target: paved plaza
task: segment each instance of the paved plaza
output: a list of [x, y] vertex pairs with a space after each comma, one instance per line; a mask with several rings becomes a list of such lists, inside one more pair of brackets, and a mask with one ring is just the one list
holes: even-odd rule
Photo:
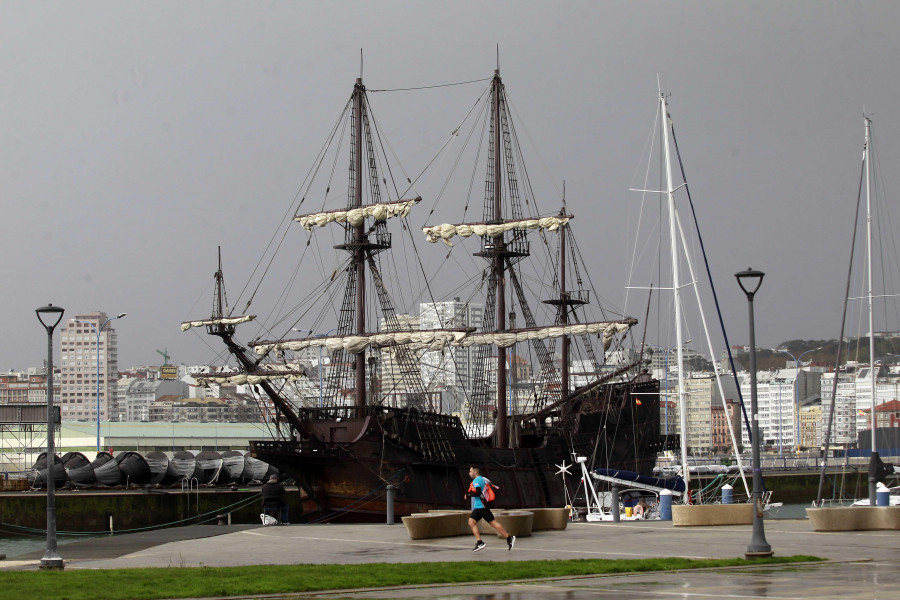
[[[513, 551], [507, 551], [505, 541], [486, 535], [487, 549], [472, 554], [472, 536], [410, 541], [402, 524], [253, 526], [197, 526], [87, 540], [59, 546], [67, 570], [144, 567], [223, 566], [329, 563], [340, 564], [457, 561], [497, 561], [585, 558], [727, 558], [742, 557], [751, 538], [751, 526], [675, 527], [670, 522], [650, 521], [613, 523], [570, 523], [566, 531], [542, 531], [518, 540]], [[429, 586], [278, 596], [296, 598], [329, 598], [558, 599], [643, 597], [648, 598], [793, 598], [900, 599], [900, 531], [816, 533], [807, 520], [766, 521], [765, 536], [777, 556], [808, 554], [828, 559], [830, 563], [762, 567], [750, 564], [740, 568], [600, 577], [584, 577], [522, 582]], [[36, 569], [42, 551], [0, 563], [2, 569]]]

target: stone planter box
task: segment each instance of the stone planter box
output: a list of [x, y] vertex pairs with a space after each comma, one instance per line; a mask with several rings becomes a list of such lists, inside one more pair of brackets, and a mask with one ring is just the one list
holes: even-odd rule
[[562, 508], [546, 508], [524, 509], [533, 513], [534, 517], [532, 527], [532, 531], [550, 530], [565, 530], [569, 521], [570, 507], [564, 507]]
[[[527, 510], [519, 511], [492, 511], [497, 522], [501, 524], [506, 531], [511, 535], [518, 537], [528, 537], [532, 535], [534, 513]], [[500, 537], [500, 533], [487, 523], [482, 520], [477, 523], [481, 534], [494, 534]]]
[[877, 507], [865, 506], [851, 507], [807, 508], [806, 513], [815, 531], [846, 531], [869, 530], [900, 530], [900, 506]]
[[423, 539], [458, 536], [471, 532], [467, 524], [468, 513], [462, 512], [437, 512], [433, 513], [419, 513], [402, 517], [401, 519], [408, 532], [410, 539]]
[[[401, 518], [411, 539], [423, 539], [467, 535], [471, 535], [471, 530], [468, 525], [469, 510], [433, 510], [426, 513], [415, 513]], [[509, 534], [518, 537], [527, 537], [532, 535], [532, 531], [547, 530], [566, 530], [570, 508], [545, 508], [514, 510], [492, 510], [495, 518]], [[478, 521], [479, 533], [499, 535], [497, 531], [484, 521]]]
[[741, 525], [752, 524], [753, 514], [753, 504], [721, 504], [699, 505], [672, 505], [673, 526], [705, 526], [728, 525]]

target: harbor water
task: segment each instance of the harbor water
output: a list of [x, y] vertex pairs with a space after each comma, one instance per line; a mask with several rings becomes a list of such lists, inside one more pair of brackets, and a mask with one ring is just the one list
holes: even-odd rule
[[[5, 554], [8, 559], [42, 550], [46, 548], [46, 537], [42, 535], [40, 536], [19, 536], [2, 533], [0, 536], [0, 555]], [[59, 535], [57, 539], [58, 550], [59, 550], [64, 559], [64, 548], [65, 544], [97, 536], [87, 536], [83, 535], [75, 536], [67, 536]]]

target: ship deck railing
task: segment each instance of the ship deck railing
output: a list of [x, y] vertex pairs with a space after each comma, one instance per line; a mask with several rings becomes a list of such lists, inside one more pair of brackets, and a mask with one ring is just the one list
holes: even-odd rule
[[393, 414], [401, 415], [405, 413], [423, 425], [432, 425], [451, 428], [462, 429], [462, 425], [458, 417], [451, 415], [422, 410], [413, 407], [401, 408], [378, 405], [370, 405], [363, 407], [352, 405], [344, 406], [312, 407], [303, 409], [304, 416], [313, 421], [329, 419], [356, 419], [368, 416], [389, 416]]

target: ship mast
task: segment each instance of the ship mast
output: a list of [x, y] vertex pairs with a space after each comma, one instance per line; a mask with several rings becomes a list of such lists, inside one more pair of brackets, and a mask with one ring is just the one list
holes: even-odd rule
[[[365, 88], [360, 77], [354, 87], [353, 97], [354, 113], [352, 138], [355, 143], [353, 158], [354, 180], [354, 190], [353, 207], [358, 208], [362, 206], [362, 141], [363, 134], [362, 117]], [[354, 227], [354, 258], [356, 274], [356, 333], [363, 336], [366, 332], [365, 313], [365, 250], [367, 239], [364, 227], [366, 223], [361, 223]], [[355, 401], [357, 408], [362, 409], [366, 406], [366, 360], [365, 351], [356, 355], [355, 366]]]
[[[566, 244], [567, 224], [560, 228], [560, 322], [564, 327], [568, 322], [568, 306], [566, 288]], [[564, 406], [568, 399], [569, 387], [569, 336], [562, 336], [561, 343], [561, 378], [560, 401]], [[565, 216], [565, 184], [563, 184], [563, 206], [561, 210], [560, 217]]]
[[[218, 269], [214, 275], [215, 285], [215, 290], [213, 306], [212, 319], [217, 319], [222, 320], [225, 316], [225, 306], [224, 277], [222, 267], [221, 247], [219, 245], [218, 250]], [[210, 333], [216, 335], [221, 335], [225, 328], [231, 327], [230, 333], [234, 334], [234, 326], [218, 323], [210, 328]]]
[[[502, 83], [498, 68], [494, 74], [492, 85], [492, 111], [494, 123], [493, 186], [493, 219], [497, 221], [502, 220], [502, 180], [501, 169], [502, 165], [501, 150], [501, 99]], [[507, 394], [506, 375], [506, 349], [498, 346], [497, 370], [497, 446], [503, 448], [508, 446], [508, 416], [506, 398]], [[497, 302], [496, 306], [497, 324], [496, 330], [501, 332], [506, 330], [506, 290], [504, 257], [505, 241], [504, 237], [495, 238], [493, 264], [497, 285]]]
[[[182, 325], [182, 329], [186, 330], [192, 326], [205, 326], [208, 334], [216, 336], [221, 338], [230, 352], [237, 360], [246, 373], [255, 374], [259, 372], [259, 360], [253, 358], [248, 355], [246, 348], [235, 341], [236, 323], [252, 320], [253, 316], [226, 318], [231, 316], [225, 314], [225, 304], [224, 277], [222, 268], [221, 247], [218, 248], [218, 268], [214, 275], [215, 284], [212, 319]], [[312, 432], [305, 422], [300, 418], [291, 406], [275, 389], [268, 380], [262, 380], [257, 383], [282, 413], [293, 429], [306, 438], [312, 438]]]

